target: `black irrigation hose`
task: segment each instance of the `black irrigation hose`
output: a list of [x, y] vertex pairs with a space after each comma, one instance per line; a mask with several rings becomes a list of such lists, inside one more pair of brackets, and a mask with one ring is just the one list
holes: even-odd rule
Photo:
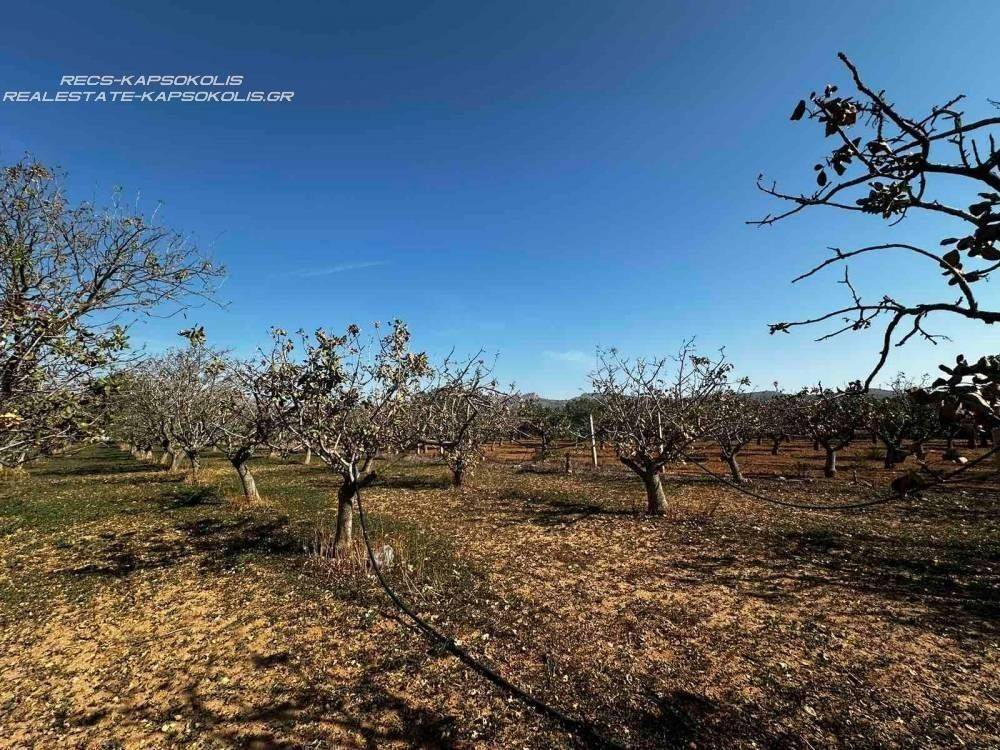
[[[896, 493], [873, 500], [856, 503], [824, 505], [805, 504], [786, 501], [763, 495], [729, 480], [708, 468], [705, 464], [693, 458], [685, 453], [681, 452], [681, 456], [686, 460], [692, 463], [717, 481], [743, 494], [760, 501], [784, 507], [806, 510], [839, 510], [860, 509], [884, 504], [903, 498], [900, 494]], [[956, 476], [964, 472], [1000, 451], [1000, 446], [994, 446], [990, 451], [946, 475], [940, 476], [935, 476], [934, 481], [921, 486], [921, 490], [927, 489], [947, 483]]]
[[[360, 491], [357, 496], [358, 511], [363, 540], [369, 561], [380, 585], [393, 604], [414, 624], [422, 635], [434, 644], [438, 645], [485, 679], [538, 713], [560, 725], [593, 747], [611, 750], [625, 750], [625, 746], [604, 736], [590, 724], [568, 715], [526, 692], [457, 645], [453, 639], [445, 635], [424, 620], [398, 595], [385, 578], [373, 551]], [[805, 510], [845, 510], [866, 508], [888, 503], [902, 498], [898, 493], [869, 501], [857, 503], [822, 505], [807, 504], [781, 500], [758, 493], [729, 480], [710, 469], [703, 463], [682, 452], [682, 456], [717, 481], [754, 499], [779, 506]], [[943, 484], [997, 453], [1000, 446], [995, 446], [990, 451], [946, 475], [935, 476], [935, 481], [920, 488], [925, 489]]]
[[394, 605], [411, 620], [423, 636], [433, 643], [441, 647], [475, 672], [511, 696], [525, 704], [541, 715], [557, 723], [591, 747], [609, 750], [626, 750], [625, 746], [604, 736], [595, 728], [586, 722], [568, 715], [519, 688], [487, 665], [464, 650], [451, 638], [442, 633], [423, 619], [398, 595], [385, 578], [373, 551], [361, 498], [362, 493], [358, 491], [357, 498], [358, 511], [363, 540], [369, 561], [380, 585]]

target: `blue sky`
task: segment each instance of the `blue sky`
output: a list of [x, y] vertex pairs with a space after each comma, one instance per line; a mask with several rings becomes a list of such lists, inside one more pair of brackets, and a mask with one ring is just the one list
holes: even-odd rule
[[[0, 61], [3, 90], [56, 90], [60, 76], [71, 74], [241, 74], [251, 89], [296, 91], [290, 104], [0, 104], [0, 158], [9, 163], [26, 151], [68, 170], [75, 195], [102, 198], [118, 184], [150, 210], [161, 199], [163, 221], [194, 235], [230, 272], [221, 293], [228, 306], [191, 312], [215, 343], [246, 353], [265, 340], [268, 326], [337, 328], [400, 316], [409, 322], [418, 348], [499, 351], [499, 374], [526, 390], [564, 397], [583, 391], [596, 346], [616, 346], [629, 355], [666, 354], [691, 335], [707, 350], [724, 345], [739, 370], [760, 386], [842, 382], [866, 374], [878, 347], [870, 334], [815, 345], [808, 331], [771, 338], [766, 323], [824, 311], [844, 301], [835, 271], [794, 287], [788, 282], [834, 244], [845, 248], [889, 237], [923, 242], [949, 232], [940, 221], [912, 220], [892, 231], [875, 219], [817, 211], [764, 230], [743, 224], [775, 208], [753, 185], [762, 170], [791, 188], [807, 188], [824, 145], [815, 128], [787, 121], [796, 100], [829, 82], [846, 82], [835, 53], [844, 49], [901, 106], [918, 112], [961, 91], [969, 96], [967, 112], [985, 112], [1000, 93], [996, 72], [997, 2], [795, 2], [382, 3], [378, 2], [24, 3], [5, 9]], [[936, 269], [874, 258], [851, 266], [855, 283], [871, 299], [887, 291], [907, 300], [940, 288]], [[998, 348], [986, 329], [942, 320], [933, 328], [956, 337], [935, 349], [918, 342], [894, 353], [889, 369], [924, 373], [959, 350], [978, 355]], [[143, 324], [134, 335], [155, 349], [174, 343], [180, 320]]]

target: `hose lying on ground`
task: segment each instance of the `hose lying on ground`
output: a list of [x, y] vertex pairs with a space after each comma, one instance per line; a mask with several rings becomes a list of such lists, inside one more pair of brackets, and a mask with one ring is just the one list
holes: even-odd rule
[[[604, 736], [591, 725], [580, 719], [570, 716], [519, 688], [487, 665], [464, 650], [451, 638], [440, 632], [421, 617], [400, 597], [385, 578], [372, 547], [360, 491], [357, 496], [358, 514], [366, 553], [379, 584], [396, 608], [406, 616], [426, 639], [448, 652], [483, 678], [543, 716], [553, 721], [572, 733], [591, 747], [612, 750], [625, 750], [625, 746]], [[784, 507], [806, 510], [843, 510], [867, 508], [901, 499], [902, 495], [897, 492], [873, 500], [854, 503], [823, 505], [799, 503], [776, 499], [754, 491], [729, 480], [710, 469], [703, 463], [682, 452], [683, 457], [717, 481], [756, 500]], [[1000, 446], [996, 446], [989, 452], [947, 474], [932, 473], [933, 481], [921, 483], [919, 489], [925, 489], [945, 483], [1000, 451]]]
[[421, 617], [396, 593], [383, 574], [373, 550], [360, 491], [357, 496], [358, 514], [364, 543], [369, 561], [381, 587], [394, 605], [407, 617], [427, 640], [445, 650], [483, 678], [543, 716], [557, 723], [591, 747], [603, 750], [625, 750], [625, 746], [604, 736], [589, 723], [564, 713], [516, 686], [490, 667], [464, 650], [451, 638], [440, 632]]

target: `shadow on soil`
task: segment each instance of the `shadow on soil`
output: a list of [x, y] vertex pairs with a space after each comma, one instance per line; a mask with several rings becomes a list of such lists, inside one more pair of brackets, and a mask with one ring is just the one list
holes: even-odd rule
[[[848, 590], [852, 596], [871, 594], [874, 599], [887, 599], [907, 607], [885, 607], [880, 614], [887, 619], [946, 635], [983, 637], [1000, 632], [1000, 560], [996, 551], [958, 542], [942, 542], [929, 548], [926, 544], [899, 545], [898, 541], [855, 532], [848, 534], [828, 529], [778, 531], [767, 536], [764, 548], [732, 549], [732, 554], [706, 555], [671, 563], [672, 569], [683, 572], [672, 579], [679, 584], [729, 586], [748, 596], [768, 600], [789, 601], [816, 589], [829, 588]], [[858, 604], [868, 612], [868, 604]]]
[[218, 700], [202, 694], [199, 683], [190, 683], [181, 692], [176, 703], [161, 715], [140, 709], [133, 714], [136, 721], [152, 720], [158, 725], [169, 722], [178, 727], [188, 726], [187, 740], [209, 741], [227, 747], [261, 750], [290, 750], [329, 742], [332, 727], [353, 736], [350, 742], [335, 746], [373, 748], [399, 744], [430, 750], [448, 750], [455, 747], [455, 718], [449, 715], [414, 706], [404, 698], [377, 684], [377, 677], [401, 666], [389, 663], [373, 665], [355, 681], [334, 687], [319, 685], [299, 668], [290, 653], [281, 652], [273, 654], [251, 654], [250, 661], [260, 671], [279, 671], [278, 677], [293, 679], [294, 685], [277, 683], [261, 702], [238, 701], [220, 708]]
[[61, 572], [74, 575], [122, 578], [138, 571], [164, 568], [199, 555], [205, 568], [226, 568], [246, 555], [290, 555], [302, 547], [289, 530], [287, 518], [224, 518], [211, 516], [179, 523], [173, 528], [165, 528], [145, 533], [141, 537], [132, 531], [99, 537], [97, 545], [88, 543], [77, 550], [85, 562]]
[[560, 491], [542, 491], [528, 492], [515, 489], [505, 493], [499, 502], [506, 504], [517, 503], [521, 505], [520, 512], [516, 512], [505, 521], [505, 525], [530, 524], [541, 526], [571, 524], [595, 517], [616, 517], [635, 516], [636, 512], [632, 509], [620, 508], [609, 508], [598, 503], [588, 501], [582, 496]]

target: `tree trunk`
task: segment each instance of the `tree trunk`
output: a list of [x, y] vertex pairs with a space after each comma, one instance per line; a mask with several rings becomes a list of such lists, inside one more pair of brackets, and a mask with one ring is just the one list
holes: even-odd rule
[[905, 460], [906, 456], [905, 452], [898, 446], [887, 445], [884, 461], [884, 468], [889, 469]]
[[240, 480], [242, 490], [245, 501], [249, 504], [257, 504], [262, 500], [256, 487], [255, 480], [245, 459], [237, 459], [232, 461], [234, 467]]
[[722, 457], [729, 467], [733, 482], [740, 484], [744, 484], [746, 481], [739, 466], [736, 454], [731, 454], [723, 453]]
[[198, 480], [200, 468], [200, 460], [197, 452], [191, 452], [186, 452], [189, 462], [190, 471], [189, 476], [189, 481], [193, 482]]
[[565, 455], [564, 470], [565, 474], [570, 475], [573, 473], [572, 459], [568, 451]]
[[779, 453], [779, 448], [782, 441], [780, 435], [772, 438], [771, 456], [777, 456]]
[[926, 458], [926, 454], [923, 441], [916, 441], [913, 446], [913, 453], [917, 458], [922, 460]]
[[814, 451], [818, 451], [820, 448], [820, 442], [818, 439], [814, 439], [813, 448]]
[[303, 463], [305, 465], [311, 465], [312, 455], [311, 447], [307, 447], [306, 454]]
[[164, 449], [160, 459], [159, 464], [164, 466], [168, 466], [172, 464], [173, 457], [171, 452], [167, 449]]
[[346, 556], [352, 545], [354, 499], [358, 491], [357, 485], [352, 482], [346, 482], [338, 489], [338, 506], [334, 547], [334, 554], [337, 558]]
[[647, 496], [647, 513], [650, 515], [665, 515], [666, 511], [666, 499], [662, 484], [660, 472], [650, 472], [641, 476], [644, 484]]
[[826, 456], [824, 468], [824, 476], [831, 478], [835, 476], [837, 472], [836, 458], [837, 450], [827, 447], [826, 450]]
[[180, 451], [175, 450], [170, 454], [171, 458], [171, 462], [169, 468], [169, 472], [177, 472], [180, 470], [181, 458]]
[[464, 467], [460, 466], [452, 467], [452, 483], [453, 487], [460, 488], [463, 486], [465, 471]]

